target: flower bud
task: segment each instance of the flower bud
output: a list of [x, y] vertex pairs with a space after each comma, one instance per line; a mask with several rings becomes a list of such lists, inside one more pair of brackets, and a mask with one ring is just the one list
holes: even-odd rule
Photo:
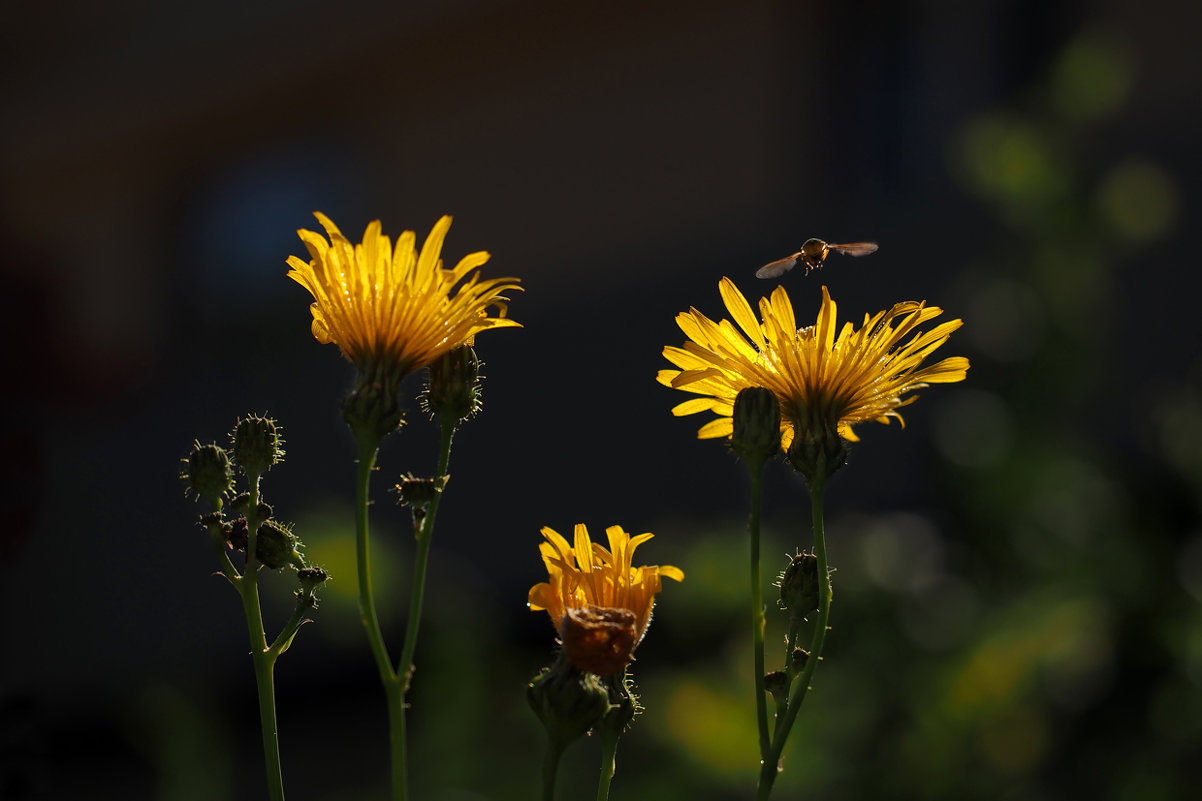
[[258, 527], [256, 539], [255, 556], [265, 566], [272, 569], [280, 569], [290, 565], [299, 569], [305, 567], [303, 556], [298, 549], [302, 544], [299, 539], [289, 528], [273, 520], [268, 520]]
[[196, 441], [192, 450], [185, 460], [186, 468], [184, 476], [197, 496], [205, 499], [216, 508], [222, 499], [233, 489], [233, 471], [227, 452], [215, 444], [202, 445]]
[[582, 736], [601, 720], [610, 708], [609, 692], [596, 675], [580, 671], [568, 663], [561, 654], [551, 668], [545, 669], [527, 687], [528, 702], [547, 730], [549, 739], [563, 746]]
[[787, 671], [774, 671], [765, 675], [765, 689], [773, 698], [776, 703], [780, 704], [787, 700], [791, 682]]
[[610, 706], [598, 725], [598, 729], [604, 729], [620, 736], [631, 724], [640, 708], [639, 700], [632, 691], [629, 680], [624, 673], [605, 677], [604, 683], [607, 688]]
[[780, 575], [777, 585], [780, 589], [779, 608], [790, 611], [791, 617], [803, 619], [811, 612], [819, 609], [818, 559], [814, 554], [804, 550], [792, 558], [790, 563]]
[[399, 505], [409, 507], [415, 516], [420, 516], [440, 492], [444, 489], [448, 476], [443, 476], [436, 478], [420, 478], [408, 473], [400, 476], [400, 483], [395, 485]]
[[361, 373], [356, 387], [344, 401], [342, 411], [344, 419], [358, 440], [378, 443], [387, 435], [401, 428], [404, 424], [403, 413], [397, 398], [398, 385], [394, 379], [376, 380]]
[[248, 531], [247, 522], [245, 517], [238, 517], [227, 524], [228, 530], [224, 532], [227, 538], [227, 544], [232, 550], [245, 552], [248, 542]]
[[738, 457], [748, 464], [761, 464], [779, 452], [781, 444], [780, 422], [781, 416], [779, 404], [773, 392], [761, 387], [749, 387], [740, 391], [735, 399], [732, 416], [733, 426], [731, 446]]
[[[230, 506], [232, 510], [240, 514], [245, 515], [249, 512], [250, 504], [250, 492], [243, 492], [234, 497], [230, 502]], [[274, 513], [273, 507], [266, 503], [260, 500], [256, 507], [256, 516], [259, 521], [263, 521], [272, 517]]]
[[302, 587], [307, 590], [311, 591], [317, 588], [330, 578], [328, 574], [323, 568], [313, 566], [301, 568], [297, 572], [297, 577]]
[[230, 537], [233, 531], [233, 526], [224, 519], [222, 513], [218, 511], [200, 517], [199, 523], [210, 535], [215, 545], [222, 548], [228, 546]]
[[230, 502], [230, 508], [235, 512], [244, 515], [249, 511], [250, 499], [250, 492], [242, 492], [235, 496]]
[[479, 360], [471, 347], [465, 345], [444, 354], [429, 365], [427, 385], [422, 400], [423, 409], [433, 416], [457, 422], [465, 421], [475, 415], [481, 408], [481, 386], [479, 380]]
[[277, 422], [270, 418], [251, 415], [238, 421], [232, 435], [234, 456], [234, 460], [248, 476], [259, 476], [284, 459], [283, 441]]
[[824, 481], [846, 463], [848, 450], [843, 438], [839, 436], [836, 425], [827, 420], [814, 425], [795, 424], [794, 429], [794, 436], [786, 455], [792, 465], [800, 472], [811, 486], [818, 480]]
[[627, 609], [600, 607], [567, 609], [561, 625], [560, 633], [566, 658], [575, 667], [583, 671], [603, 676], [620, 673], [632, 659], [633, 650], [638, 643], [637, 619], [634, 613]]

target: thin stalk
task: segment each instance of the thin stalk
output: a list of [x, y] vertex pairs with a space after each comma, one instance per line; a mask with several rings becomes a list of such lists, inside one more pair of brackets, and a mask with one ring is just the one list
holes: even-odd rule
[[[211, 537], [214, 550], [224, 575], [235, 587], [241, 593], [238, 583], [241, 575], [229, 557], [227, 550], [227, 545], [220, 521], [209, 523], [207, 530]], [[219, 497], [209, 499], [213, 512], [220, 513], [224, 506], [223, 500]]]
[[620, 733], [609, 727], [601, 726], [600, 730], [602, 753], [600, 772], [596, 797], [597, 801], [608, 801], [610, 785], [616, 770], [616, 751]]
[[282, 772], [278, 742], [278, 735], [274, 693], [274, 672], [275, 655], [265, 649], [252, 653], [259, 701], [260, 717], [269, 790], [269, 798], [273, 801], [284, 801]]
[[810, 483], [810, 494], [814, 540], [814, 553], [818, 562], [819, 596], [819, 611], [813, 634], [809, 656], [798, 680], [792, 691], [783, 719], [778, 721], [772, 742], [769, 758], [763, 761], [757, 793], [757, 801], [767, 801], [777, 774], [781, 754], [790, 731], [806, 695], [814, 672], [821, 656], [828, 625], [832, 595], [823, 524], [823, 506], [825, 483], [825, 476], [818, 475]]
[[[434, 522], [442, 493], [435, 495], [417, 526], [416, 535], [417, 542], [408, 618], [401, 656], [394, 668], [381, 631], [372, 587], [368, 525], [370, 478], [375, 466], [378, 443], [362, 437], [359, 442], [359, 454], [356, 490], [356, 523], [360, 614], [387, 698], [390, 741], [392, 800], [403, 801], [408, 797], [407, 778], [407, 738], [405, 708], [405, 697], [411, 683], [414, 656], [420, 624], [429, 554]], [[443, 423], [436, 478], [447, 475], [454, 423]]]
[[754, 669], [757, 723], [759, 738], [759, 748], [761, 760], [767, 760], [770, 751], [765, 680], [765, 624], [760, 557], [760, 521], [762, 502], [762, 480], [765, 462], [761, 460], [754, 463], [748, 463], [748, 469], [751, 487], [751, 505], [749, 526], [750, 542], [750, 572], [753, 637]]
[[[411, 685], [414, 668], [413, 661], [417, 643], [424, 597], [428, 560], [435, 518], [443, 492], [437, 492], [431, 500], [417, 527], [416, 537], [417, 541], [408, 617], [402, 653], [393, 674], [399, 690], [394, 698], [390, 697], [390, 707], [396, 704], [398, 716], [393, 734], [400, 740], [393, 747], [394, 763], [398, 753], [403, 766], [406, 757], [407, 743], [406, 722], [404, 714], [405, 698]], [[435, 480], [440, 480], [447, 475], [451, 446], [455, 425], [455, 421], [443, 421], [441, 427], [441, 441]], [[403, 801], [407, 792], [402, 771], [401, 793], [397, 798]]]
[[[406, 635], [401, 657], [397, 665], [397, 674], [403, 675], [405, 692], [410, 687], [413, 668], [412, 662], [416, 646], [423, 603], [427, 564], [435, 519], [443, 492], [436, 492], [418, 526], [417, 545]], [[441, 426], [441, 438], [437, 469], [435, 475], [436, 481], [447, 475], [451, 447], [454, 430], [454, 422], [443, 422]]]
[[544, 756], [542, 768], [542, 801], [554, 801], [556, 780], [559, 763], [566, 746], [562, 739], [549, 735], [547, 747]]
[[297, 594], [297, 601], [291, 617], [279, 633], [268, 649], [275, 659], [288, 650], [296, 633], [305, 622], [310, 622], [304, 618], [304, 614], [315, 605], [311, 592], [305, 591]]
[[387, 687], [388, 683], [396, 681], [378, 619], [374, 597], [371, 573], [371, 561], [368, 522], [370, 479], [375, 467], [378, 443], [359, 441], [356, 485], [356, 545], [359, 597], [358, 605], [362, 624], [365, 628], [382, 683]]
[[405, 764], [403, 695], [400, 691], [400, 681], [393, 668], [378, 620], [372, 584], [368, 516], [371, 475], [374, 471], [378, 444], [369, 437], [357, 437], [358, 457], [356, 484], [356, 546], [359, 592], [359, 612], [386, 696], [390, 739], [390, 760], [391, 798], [395, 801], [403, 801], [406, 797], [406, 768]]
[[257, 512], [259, 500], [259, 475], [248, 476], [250, 488], [247, 509], [247, 542], [244, 574], [235, 586], [241, 595], [247, 622], [255, 673], [265, 763], [270, 801], [283, 801], [284, 797], [274, 694], [273, 670], [276, 655], [268, 649], [258, 593], [256, 548], [258, 527], [260, 523]]

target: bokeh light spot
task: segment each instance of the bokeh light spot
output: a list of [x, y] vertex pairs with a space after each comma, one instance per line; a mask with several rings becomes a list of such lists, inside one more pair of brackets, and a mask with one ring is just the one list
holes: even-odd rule
[[969, 122], [962, 132], [952, 151], [954, 169], [972, 190], [1001, 204], [1002, 211], [1011, 222], [1022, 223], [1042, 218], [1054, 200], [1064, 195], [1068, 180], [1047, 138], [1032, 124], [1016, 117], [997, 114], [985, 114]]
[[1104, 177], [1097, 192], [1096, 203], [1100, 214], [1118, 236], [1138, 242], [1154, 240], [1166, 235], [1176, 223], [1179, 203], [1177, 191], [1173, 180], [1163, 168], [1147, 160], [1131, 159], [1116, 166]]
[[902, 626], [911, 640], [923, 648], [933, 651], [943, 651], [964, 645], [977, 618], [981, 605], [978, 593], [969, 583], [953, 576], [943, 575], [934, 583], [901, 607], [900, 614]]
[[1046, 752], [1049, 740], [1049, 725], [1043, 713], [1036, 709], [1024, 706], [993, 722], [981, 731], [980, 745], [983, 756], [998, 770], [1009, 773], [1017, 773], [1029, 770]]
[[1080, 36], [1063, 51], [1053, 67], [1050, 84], [1051, 101], [1056, 111], [1073, 120], [1086, 121], [1099, 119], [1114, 113], [1127, 99], [1134, 81], [1134, 70], [1132, 52], [1125, 42], [1108, 32], [1092, 30]]
[[993, 393], [971, 389], [958, 389], [949, 397], [940, 399], [935, 416], [935, 442], [942, 455], [951, 462], [967, 467], [986, 468], [998, 463], [1013, 447], [1015, 427], [1011, 410], [1003, 400]]
[[1031, 278], [1044, 298], [1044, 306], [1055, 324], [1083, 338], [1097, 335], [1097, 317], [1114, 291], [1113, 268], [1106, 259], [1095, 237], [1078, 236], [1038, 243], [1032, 259]]
[[1186, 388], [1165, 394], [1156, 404], [1152, 418], [1157, 430], [1160, 451], [1164, 459], [1202, 490], [1202, 393]]
[[894, 514], [877, 518], [860, 535], [858, 542], [860, 558], [865, 574], [879, 586], [899, 592], [915, 592], [930, 586], [938, 574], [943, 556], [942, 544], [932, 523], [926, 518], [911, 514]]
[[995, 360], [1014, 363], [1029, 358], [1042, 341], [1045, 328], [1045, 313], [1035, 291], [1025, 283], [999, 277], [978, 282], [969, 293], [969, 306], [963, 317], [971, 323], [965, 330], [975, 346]]
[[1086, 459], [1066, 456], [1049, 460], [1042, 469], [1029, 496], [1026, 513], [1039, 531], [1067, 542], [1082, 545], [1092, 542], [1108, 528], [1107, 523], [1123, 519], [1129, 507], [1129, 499], [1125, 490], [1097, 465]]
[[757, 735], [753, 725], [754, 719], [746, 715], [743, 700], [717, 693], [697, 683], [683, 682], [675, 688], [669, 701], [668, 725], [674, 735], [695, 756], [706, 763], [709, 769], [728, 774], [743, 774], [748, 764], [754, 764], [753, 753]]

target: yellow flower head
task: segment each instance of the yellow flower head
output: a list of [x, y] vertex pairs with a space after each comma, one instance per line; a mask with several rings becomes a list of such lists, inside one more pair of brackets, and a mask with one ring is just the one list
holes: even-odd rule
[[[660, 591], [663, 576], [681, 582], [685, 574], [678, 568], [670, 565], [633, 567], [632, 558], [637, 546], [653, 537], [651, 532], [632, 537], [619, 526], [606, 528], [610, 549], [593, 543], [584, 524], [576, 524], [573, 547], [553, 529], [545, 527], [540, 530], [546, 541], [539, 546], [550, 580], [536, 585], [529, 590], [528, 605], [532, 611], [547, 611], [561, 636], [571, 621], [564, 621], [569, 617], [585, 626], [604, 627], [605, 620], [582, 620], [575, 612], [605, 610], [609, 612], [608, 621], [628, 617], [632, 630], [617, 658], [623, 667], [645, 632], [650, 620], [655, 597]], [[569, 660], [582, 669], [589, 670], [589, 666], [578, 664], [569, 649]], [[599, 673], [617, 672], [606, 670], [590, 670]]]
[[[453, 269], [443, 269], [440, 253], [452, 217], [441, 216], [418, 253], [414, 231], [403, 232], [393, 249], [378, 220], [368, 224], [361, 244], [352, 245], [326, 216], [317, 211], [315, 215], [329, 237], [304, 229], [297, 231], [309, 254], [309, 261], [290, 255], [288, 276], [308, 290], [315, 300], [311, 307], [313, 336], [322, 344], [334, 343], [361, 374], [377, 376], [391, 384], [459, 346], [472, 344], [475, 334], [486, 329], [520, 325], [505, 317], [508, 299], [501, 293], [520, 288], [513, 277], [480, 281], [478, 273], [462, 284], [466, 276], [486, 262], [490, 255], [482, 251], [465, 256]], [[497, 316], [488, 316], [489, 306], [497, 309]]]
[[902, 395], [931, 383], [949, 383], [964, 380], [969, 364], [965, 357], [950, 357], [925, 368], [922, 363], [963, 323], [958, 319], [944, 322], [927, 332], [918, 331], [919, 325], [942, 314], [942, 309], [919, 302], [904, 302], [872, 315], [866, 315], [859, 330], [849, 322], [836, 326], [836, 306], [824, 285], [816, 323], [798, 329], [791, 300], [781, 285], [759, 302], [760, 322], [748, 302], [729, 278], [723, 278], [718, 289], [734, 321], [713, 322], [695, 308], [677, 316], [677, 323], [689, 339], [682, 348], [666, 347], [662, 354], [679, 369], [659, 371], [659, 383], [703, 396], [681, 403], [671, 411], [676, 417], [710, 410], [720, 416], [701, 427], [698, 438], [730, 437], [733, 429], [732, 415], [735, 398], [746, 387], [762, 387], [772, 391], [781, 405], [782, 449], [788, 449], [796, 430], [833, 426], [844, 440], [858, 440], [851, 426], [866, 421], [888, 423], [892, 417], [905, 425], [898, 409], [916, 399]]

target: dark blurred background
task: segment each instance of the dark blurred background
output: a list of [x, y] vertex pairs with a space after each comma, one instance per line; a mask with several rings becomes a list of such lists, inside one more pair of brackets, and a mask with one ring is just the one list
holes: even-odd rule
[[[15, 5], [0, 34], [0, 200], [6, 360], [0, 584], [0, 795], [5, 799], [258, 799], [266, 796], [244, 622], [176, 472], [193, 439], [222, 441], [240, 413], [271, 412], [285, 427], [289, 458], [265, 478], [264, 493], [334, 576], [324, 604], [277, 667], [282, 755], [291, 799], [382, 799], [387, 771], [383, 699], [354, 608], [352, 444], [338, 413], [352, 368], [309, 335], [308, 297], [283, 266], [320, 208], [354, 240], [373, 218], [392, 236], [455, 214], [444, 258], [490, 250], [485, 276], [520, 276], [527, 291], [510, 308], [526, 328], [484, 334], [485, 413], [460, 431], [437, 535], [412, 708], [417, 799], [533, 799], [544, 735], [524, 702], [524, 684], [553, 654], [549, 620], [525, 609], [526, 589], [546, 576], [537, 555], [540, 525], [656, 532], [639, 561], [680, 565], [688, 580], [666, 588], [634, 671], [647, 709], [620, 746], [614, 798], [748, 799], [756, 772], [745, 576], [746, 476], [722, 445], [693, 438], [703, 418], [673, 419], [667, 411], [686, 396], [655, 384], [663, 346], [684, 340], [672, 318], [690, 306], [723, 316], [716, 283], [727, 274], [753, 299], [772, 288], [752, 273], [810, 238], [879, 241], [879, 254], [783, 277], [804, 319], [826, 282], [846, 319], [921, 298], [966, 321], [943, 351], [972, 359], [967, 382], [924, 390], [902, 428], [870, 425], [828, 494], [828, 531], [837, 584], [832, 635], [775, 793], [781, 799], [1185, 799], [1202, 777], [1202, 369], [1193, 229], [1201, 180], [1197, 9], [1177, 2], [608, 3], [603, 11], [557, 2], [211, 2], [194, 6], [117, 0]], [[431, 471], [436, 436], [415, 409], [410, 427], [383, 447], [373, 521], [388, 636], [399, 651], [412, 540], [406, 519], [383, 491], [401, 470]], [[780, 464], [767, 483], [768, 573], [809, 540], [803, 485]], [[562, 798], [592, 797], [598, 745], [586, 740], [570, 749], [561, 778]], [[290, 611], [290, 579], [265, 581], [269, 637]]]

